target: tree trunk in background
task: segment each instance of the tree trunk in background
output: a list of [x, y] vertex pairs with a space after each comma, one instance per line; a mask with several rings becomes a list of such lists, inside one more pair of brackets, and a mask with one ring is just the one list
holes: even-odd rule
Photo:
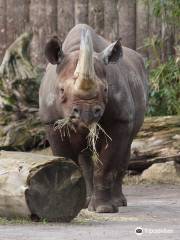
[[161, 20], [158, 18], [154, 16], [152, 7], [149, 4], [149, 38], [151, 42], [150, 44], [151, 46], [148, 50], [149, 58], [151, 62], [151, 67], [154, 67], [160, 64], [161, 57], [161, 53], [160, 49], [156, 48], [155, 47], [157, 38], [161, 39]]
[[146, 41], [148, 37], [149, 25], [148, 13], [149, 11], [148, 4], [143, 1], [145, 0], [137, 0], [136, 5], [136, 50], [143, 55], [143, 57], [147, 58], [148, 57], [148, 53], [147, 48], [144, 47]]
[[52, 34], [57, 34], [57, 0], [46, 0], [46, 26], [48, 38], [49, 36], [50, 38]]
[[[95, 31], [106, 38], [110, 41], [115, 41], [117, 38], [122, 37], [122, 44], [133, 49], [138, 49], [140, 53], [152, 60], [152, 67], [156, 66], [158, 62], [155, 58], [165, 59], [166, 60], [168, 56], [174, 54], [174, 45], [176, 45], [179, 37], [179, 29], [173, 29], [173, 27], [165, 26], [162, 19], [154, 17], [152, 6], [148, 4], [149, 0], [145, 1], [146, 0], [0, 0], [0, 63], [2, 59], [6, 48], [22, 33], [26, 30], [30, 30], [31, 26], [34, 35], [31, 50], [32, 63], [44, 67], [45, 60], [44, 53], [44, 46], [47, 40], [50, 35], [58, 33], [59, 37], [64, 40], [68, 32], [75, 24], [82, 23], [86, 23], [95, 29]], [[144, 49], [139, 49], [143, 44], [146, 37], [151, 39], [150, 45], [153, 46], [152, 36], [156, 40], [159, 35], [159, 40], [163, 39], [164, 43], [164, 54], [160, 48], [156, 53], [152, 46], [148, 51]]]
[[6, 0], [6, 30], [7, 42], [7, 46], [9, 46], [22, 32], [26, 31], [29, 19], [29, 1], [19, 0], [13, 1], [15, 0]]
[[6, 49], [6, 41], [7, 43], [6, 36], [6, 1], [4, 0], [0, 0], [0, 62], [1, 64], [1, 59], [2, 59]]
[[170, 25], [167, 23], [166, 22], [166, 16], [164, 12], [161, 17], [162, 21], [161, 26], [161, 35], [163, 46], [162, 44], [162, 49], [161, 53], [162, 61], [164, 62], [168, 60], [168, 56], [172, 56], [176, 53], [175, 52], [173, 47], [175, 43], [175, 26]]
[[175, 37], [174, 35], [175, 39], [175, 46], [178, 45], [180, 45], [180, 26], [177, 25], [175, 28]]
[[88, 0], [76, 0], [75, 3], [75, 24], [82, 23], [87, 23], [88, 25]]
[[178, 26], [176, 26], [175, 29], [175, 37], [174, 35], [175, 41], [174, 49], [175, 51], [175, 55], [176, 63], [180, 64], [180, 27]]
[[136, 0], [118, 0], [118, 4], [119, 22], [119, 35], [122, 39], [122, 43], [123, 45], [133, 49], [136, 49]]
[[104, 35], [104, 1], [90, 0], [89, 0], [89, 4], [88, 8], [89, 12], [88, 17], [89, 15], [89, 25], [95, 29], [95, 31], [101, 35]]
[[104, 37], [110, 41], [112, 42], [118, 39], [119, 35], [118, 20], [118, 13], [117, 6], [118, 0], [114, 0], [108, 1], [110, 0], [105, 0], [104, 3]]
[[31, 0], [30, 9], [30, 26], [32, 26], [33, 34], [33, 38], [31, 46], [31, 52], [32, 62], [41, 66], [45, 63], [44, 50], [45, 44], [49, 36], [57, 32], [57, 9], [56, 0]]
[[27, 29], [28, 24], [29, 20], [29, 1], [19, 0], [13, 1], [15, 0], [1, 0], [0, 3], [0, 38], [1, 42], [0, 51], [0, 56], [2, 60], [2, 58], [6, 48], [23, 32]]
[[74, 1], [70, 0], [57, 0], [57, 4], [58, 14], [57, 21], [58, 35], [62, 41], [64, 40], [66, 36], [69, 31], [74, 25]]

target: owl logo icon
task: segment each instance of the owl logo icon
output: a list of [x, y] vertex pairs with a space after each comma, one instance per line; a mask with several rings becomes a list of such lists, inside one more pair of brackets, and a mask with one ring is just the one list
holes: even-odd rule
[[142, 235], [143, 234], [143, 230], [142, 227], [137, 227], [135, 230], [136, 235]]

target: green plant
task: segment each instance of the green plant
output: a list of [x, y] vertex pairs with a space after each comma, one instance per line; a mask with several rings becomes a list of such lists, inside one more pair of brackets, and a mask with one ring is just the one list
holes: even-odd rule
[[150, 88], [149, 93], [149, 103], [148, 114], [149, 116], [166, 115], [173, 115], [180, 114], [180, 64], [178, 56], [178, 36], [175, 40], [175, 29], [180, 26], [180, 0], [143, 0], [148, 4], [149, 8], [154, 17], [158, 18], [161, 25], [161, 31], [156, 34], [150, 33], [149, 37], [145, 41], [144, 47], [151, 53], [147, 65], [149, 69]]
[[178, 0], [145, 0], [152, 8], [152, 9], [154, 16], [159, 17], [161, 17], [164, 22], [168, 23], [173, 25], [180, 26], [180, 1]]
[[148, 115], [152, 116], [163, 115], [173, 115], [180, 114], [180, 67], [178, 63], [177, 64], [174, 58], [169, 58], [168, 62], [162, 63], [157, 67], [154, 69], [150, 70], [150, 83], [149, 104]]

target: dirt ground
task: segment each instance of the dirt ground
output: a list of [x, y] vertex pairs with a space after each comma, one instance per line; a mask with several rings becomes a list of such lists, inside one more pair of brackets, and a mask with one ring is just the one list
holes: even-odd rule
[[[86, 210], [82, 210], [78, 217], [71, 222], [66, 224], [54, 223], [34, 223], [26, 222], [22, 224], [22, 222], [18, 223], [16, 221], [12, 222], [5, 221], [0, 224], [0, 240], [42, 240], [91, 240], [117, 240], [124, 239], [122, 240], [131, 239], [129, 240], [138, 239], [161, 239], [165, 240], [167, 239], [180, 240], [180, 185], [169, 185], [165, 184], [157, 185], [132, 185], [123, 187], [128, 200], [128, 207], [123, 207], [119, 209], [119, 213], [113, 214], [97, 214], [91, 213]], [[141, 228], [143, 232], [138, 235], [135, 232], [136, 228]]]

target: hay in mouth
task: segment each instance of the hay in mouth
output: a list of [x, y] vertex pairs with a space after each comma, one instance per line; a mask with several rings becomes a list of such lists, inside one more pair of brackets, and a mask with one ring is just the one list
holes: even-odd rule
[[54, 124], [54, 128], [55, 132], [57, 130], [59, 130], [61, 136], [62, 142], [66, 136], [69, 138], [70, 138], [70, 131], [72, 128], [75, 132], [76, 131], [72, 124], [71, 123], [70, 119], [68, 118], [63, 118], [65, 119], [60, 119], [55, 122]]
[[95, 163], [99, 163], [98, 162], [102, 164], [102, 163], [99, 158], [99, 155], [96, 148], [97, 140], [98, 142], [100, 132], [102, 132], [106, 140], [106, 146], [105, 148], [109, 147], [108, 146], [108, 140], [112, 141], [111, 137], [107, 134], [105, 130], [101, 127], [99, 123], [94, 123], [92, 124], [91, 124], [89, 128], [87, 129], [89, 129], [89, 133], [87, 137], [88, 142], [88, 146], [92, 152], [93, 154], [93, 158], [95, 162]]
[[[100, 131], [103, 134], [106, 140], [106, 149], [108, 146], [108, 140], [112, 141], [111, 137], [107, 134], [105, 130], [101, 127], [99, 123], [94, 123], [89, 126], [87, 126], [89, 133], [87, 136], [87, 148], [89, 148], [93, 154], [93, 158], [96, 164], [99, 162], [102, 164], [100, 161], [98, 151], [97, 153], [96, 145], [99, 138]], [[77, 132], [72, 122], [69, 118], [63, 118], [65, 119], [60, 119], [55, 122], [54, 126], [54, 130], [59, 130], [61, 136], [62, 142], [65, 137], [66, 137], [70, 138], [71, 134], [71, 130], [72, 130], [76, 133]]]

